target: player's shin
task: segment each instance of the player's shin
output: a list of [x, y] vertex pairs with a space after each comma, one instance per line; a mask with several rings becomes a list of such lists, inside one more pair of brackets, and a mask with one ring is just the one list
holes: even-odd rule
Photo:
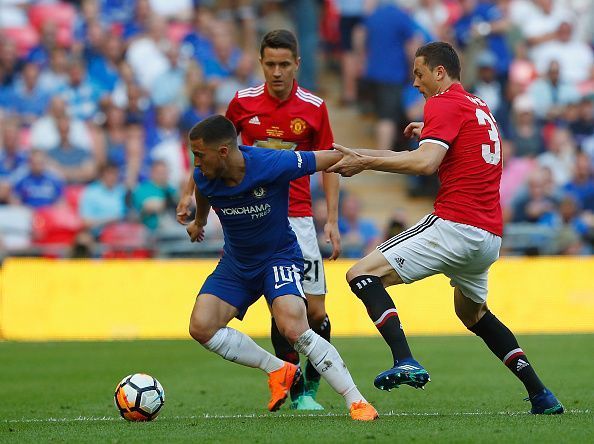
[[274, 356], [259, 346], [248, 336], [232, 328], [225, 327], [218, 330], [209, 341], [203, 344], [205, 348], [221, 356], [226, 360], [250, 367], [259, 368], [268, 373], [275, 371], [283, 367], [284, 363], [282, 360]]
[[379, 277], [370, 275], [361, 275], [351, 280], [349, 284], [353, 292], [364, 304], [367, 310], [369, 316], [391, 350], [395, 365], [404, 359], [411, 358], [412, 356], [404, 331], [400, 322], [396, 308], [391, 298], [385, 289]]
[[353, 403], [360, 401], [367, 402], [357, 388], [346, 366], [335, 347], [325, 340], [312, 330], [310, 328], [299, 337], [294, 346], [298, 352], [307, 356], [310, 361], [315, 368], [335, 391], [344, 397], [347, 407], [350, 408]]
[[[299, 355], [286, 339], [280, 332], [273, 316], [271, 319], [271, 340], [275, 353], [276, 357], [284, 361], [297, 365], [300, 363]], [[294, 402], [298, 397], [304, 393], [304, 382], [302, 377], [297, 383], [293, 384], [290, 391], [291, 398]]]
[[[328, 316], [326, 315], [320, 325], [311, 325], [312, 330], [323, 338], [330, 343], [331, 330], [331, 326], [330, 321]], [[307, 382], [319, 382], [320, 378], [320, 375], [308, 359], [306, 367], [305, 374]]]
[[489, 311], [474, 325], [468, 328], [474, 333], [482, 339], [488, 347], [512, 372], [525, 386], [528, 392], [529, 396], [533, 396], [543, 391], [545, 387], [538, 377], [535, 371], [521, 348], [512, 332]]

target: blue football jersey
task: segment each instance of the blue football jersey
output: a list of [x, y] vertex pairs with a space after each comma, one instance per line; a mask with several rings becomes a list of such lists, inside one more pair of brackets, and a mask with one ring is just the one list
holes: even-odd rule
[[253, 269], [272, 258], [287, 255], [301, 254], [295, 235], [290, 226], [288, 219], [289, 185], [292, 180], [315, 172], [316, 164], [314, 152], [266, 149], [240, 145], [240, 149], [245, 160], [245, 175], [241, 183], [236, 186], [227, 186], [222, 179], [208, 180], [197, 167], [194, 171], [194, 181], [201, 194], [206, 197], [220, 219], [224, 234], [224, 258], [231, 261], [243, 269]]

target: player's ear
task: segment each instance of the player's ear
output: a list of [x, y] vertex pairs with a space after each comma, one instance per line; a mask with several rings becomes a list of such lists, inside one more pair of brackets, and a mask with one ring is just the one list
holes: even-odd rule
[[221, 157], [227, 157], [228, 153], [229, 153], [229, 149], [228, 145], [224, 144], [219, 146], [218, 150]]

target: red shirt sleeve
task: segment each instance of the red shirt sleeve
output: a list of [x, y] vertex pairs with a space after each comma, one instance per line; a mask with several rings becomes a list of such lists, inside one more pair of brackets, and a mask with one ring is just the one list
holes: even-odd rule
[[226, 112], [225, 117], [229, 119], [234, 125], [239, 135], [242, 130], [240, 118], [241, 118], [241, 106], [238, 99], [237, 92], [234, 97], [229, 104]]
[[313, 141], [313, 150], [325, 150], [332, 149], [332, 145], [334, 141], [329, 119], [327, 108], [324, 101], [319, 108], [320, 116], [319, 127], [315, 133], [315, 137]]
[[421, 133], [420, 142], [424, 140], [433, 140], [444, 143], [449, 147], [459, 133], [462, 123], [462, 118], [459, 106], [453, 101], [441, 98], [430, 98], [426, 103], [424, 107], [424, 126]]

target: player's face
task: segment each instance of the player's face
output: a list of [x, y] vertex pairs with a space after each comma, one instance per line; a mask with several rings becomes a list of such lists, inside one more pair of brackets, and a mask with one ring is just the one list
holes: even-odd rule
[[268, 90], [270, 94], [282, 100], [287, 98], [292, 89], [294, 79], [300, 63], [300, 59], [293, 56], [291, 50], [284, 48], [270, 48], [268, 47], [264, 49], [262, 58], [260, 60]]
[[210, 180], [215, 179], [220, 176], [222, 161], [220, 154], [220, 149], [206, 146], [200, 138], [199, 140], [190, 141], [191, 150], [194, 156], [194, 167], [199, 168], [205, 177]]
[[437, 79], [439, 76], [439, 66], [432, 70], [425, 63], [424, 57], [416, 57], [414, 61], [414, 70], [413, 68], [414, 81], [413, 86], [419, 90], [419, 91], [426, 99], [434, 95], [439, 92], [439, 86]]

